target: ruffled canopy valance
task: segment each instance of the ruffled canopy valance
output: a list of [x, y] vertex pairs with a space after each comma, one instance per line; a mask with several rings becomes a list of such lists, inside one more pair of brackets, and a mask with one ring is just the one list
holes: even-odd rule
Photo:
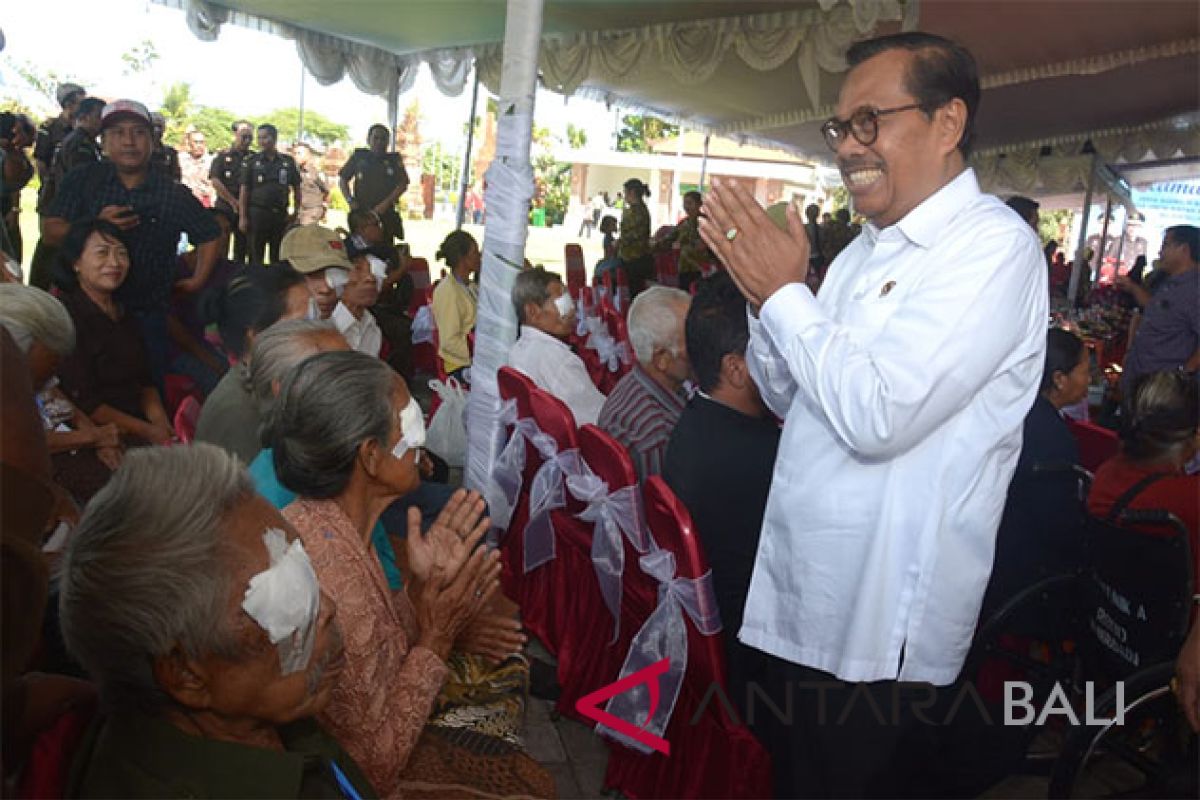
[[1058, 137], [981, 151], [971, 159], [982, 188], [992, 193], [1055, 194], [1086, 190], [1093, 162], [1093, 151], [1106, 164], [1135, 163], [1150, 159], [1161, 160], [1200, 156], [1200, 121], [1171, 119], [1144, 125]]
[[[810, 103], [817, 106], [821, 88], [821, 72], [838, 73], [846, 70], [845, 51], [852, 42], [871, 33], [881, 22], [900, 22], [911, 28], [916, 22], [918, 0], [821, 0], [815, 9], [667, 23], [636, 28], [543, 36], [539, 65], [543, 85], [554, 91], [571, 96], [591, 81], [632, 81], [645, 72], [664, 73], [683, 85], [695, 85], [709, 80], [724, 59], [732, 54], [755, 71], [773, 71], [793, 59]], [[223, 24], [231, 22], [293, 39], [302, 62], [319, 83], [329, 85], [349, 76], [360, 91], [385, 97], [398, 82], [401, 94], [412, 85], [418, 65], [426, 63], [440, 92], [455, 97], [462, 92], [474, 62], [478, 64], [481, 82], [491, 93], [499, 94], [502, 44], [498, 42], [402, 54], [238, 12], [205, 0], [165, 0], [166, 4], [183, 4], [190, 30], [202, 40], [215, 41]]]

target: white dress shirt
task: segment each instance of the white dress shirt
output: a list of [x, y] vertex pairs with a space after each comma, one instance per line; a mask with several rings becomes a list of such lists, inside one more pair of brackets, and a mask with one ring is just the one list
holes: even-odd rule
[[371, 356], [378, 357], [380, 353], [382, 344], [382, 333], [370, 311], [364, 308], [361, 318], [356, 319], [346, 306], [339, 300], [331, 317], [332, 321], [347, 341], [351, 349]]
[[946, 685], [957, 678], [971, 639], [992, 564], [996, 531], [1021, 445], [1022, 422], [1033, 402], [1043, 369], [1048, 313], [1047, 274], [1034, 231], [996, 198], [982, 194], [969, 168], [891, 227], [880, 230], [869, 224], [835, 261], [816, 299], [804, 284], [790, 284], [772, 295], [751, 322], [748, 364], [767, 404], [785, 423], [739, 639], [788, 661], [829, 672], [848, 682], [896, 679]]
[[519, 337], [509, 351], [508, 364], [531, 378], [537, 386], [560, 399], [570, 408], [577, 425], [595, 424], [606, 397], [594, 386], [581, 359], [562, 341], [533, 327], [521, 325]]

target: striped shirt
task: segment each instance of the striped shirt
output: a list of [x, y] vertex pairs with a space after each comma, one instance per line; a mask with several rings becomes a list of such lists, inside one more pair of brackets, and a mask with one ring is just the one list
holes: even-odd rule
[[620, 380], [608, 396], [601, 410], [597, 424], [622, 444], [629, 452], [638, 474], [639, 481], [661, 473], [667, 445], [671, 434], [685, 406], [685, 399], [682, 394], [669, 392], [646, 373], [638, 364]]

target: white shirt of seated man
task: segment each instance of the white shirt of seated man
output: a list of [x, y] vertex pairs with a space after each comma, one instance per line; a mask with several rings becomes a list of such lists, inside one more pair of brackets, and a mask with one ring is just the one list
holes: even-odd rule
[[564, 341], [575, 328], [575, 311], [572, 299], [557, 276], [537, 270], [526, 270], [519, 274], [513, 288], [514, 307], [524, 297], [518, 308], [520, 335], [509, 351], [508, 364], [526, 375], [540, 388], [562, 400], [570, 409], [577, 425], [595, 424], [606, 397], [593, 384], [584, 364]]
[[857, 211], [869, 219], [860, 236], [835, 259], [817, 297], [806, 286], [809, 244], [797, 208], [788, 208], [786, 231], [775, 226], [745, 189], [715, 183], [701, 224], [703, 238], [722, 258], [750, 303], [750, 339], [746, 358], [764, 401], [785, 422], [741, 631], [741, 641], [785, 660], [830, 673], [847, 682], [893, 680], [949, 684], [957, 678], [970, 643], [991, 568], [998, 523], [1021, 446], [1022, 422], [1033, 402], [1043, 367], [1048, 311], [1045, 267], [1034, 231], [998, 199], [982, 193], [958, 146], [966, 128], [966, 104], [958, 97], [926, 113], [904, 85], [908, 53], [890, 50], [853, 68], [841, 90], [831, 145]]
[[[380, 355], [382, 344], [382, 333], [369, 309], [377, 301], [387, 265], [375, 256], [364, 255], [352, 260], [353, 268], [348, 272], [339, 268], [332, 268], [326, 271], [336, 291], [341, 282], [340, 298], [330, 318], [353, 350], [376, 357]], [[336, 272], [343, 275], [329, 276], [329, 272]]]

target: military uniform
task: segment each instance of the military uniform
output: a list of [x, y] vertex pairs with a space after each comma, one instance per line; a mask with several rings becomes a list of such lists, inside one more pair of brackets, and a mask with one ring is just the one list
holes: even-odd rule
[[[80, 128], [74, 128], [57, 144], [38, 195], [37, 212], [41, 215], [46, 215], [54, 200], [65, 176], [75, 168], [95, 163], [101, 160], [102, 155], [94, 135]], [[49, 291], [53, 278], [54, 264], [57, 260], [58, 249], [39, 240], [34, 252], [30, 268], [30, 285]]]
[[300, 188], [301, 176], [293, 157], [277, 152], [272, 157], [259, 152], [244, 160], [242, 168], [242, 186], [248, 191], [248, 245], [251, 264], [264, 264], [265, 251], [270, 248], [270, 263], [278, 262], [281, 239], [288, 225], [289, 192], [291, 187]]
[[[400, 186], [406, 187], [410, 182], [400, 154], [392, 151], [377, 157], [369, 148], [359, 148], [354, 151], [341, 170], [339, 176], [348, 183], [352, 183], [353, 208], [372, 209], [394, 192]], [[395, 205], [379, 214], [387, 245], [394, 244], [395, 240], [404, 238], [403, 223]]]
[[52, 164], [54, 155], [59, 145], [73, 128], [72, 124], [64, 121], [61, 117], [55, 117], [42, 122], [37, 129], [34, 146], [34, 160], [43, 165], [43, 169], [48, 171]]
[[[236, 199], [240, 192], [243, 161], [253, 155], [253, 151], [244, 152], [232, 147], [217, 154], [212, 158], [208, 175], [210, 180], [214, 185], [218, 183], [222, 186]], [[233, 233], [233, 260], [244, 263], [246, 259], [247, 246], [246, 237], [235, 223]], [[235, 219], [240, 215], [236, 203], [231, 206], [218, 194], [213, 206], [217, 209], [231, 211]]]
[[324, 176], [320, 170], [314, 164], [310, 163], [301, 170], [301, 206], [297, 215], [297, 223], [301, 225], [316, 224], [322, 221], [326, 213], [325, 198], [328, 191]]

